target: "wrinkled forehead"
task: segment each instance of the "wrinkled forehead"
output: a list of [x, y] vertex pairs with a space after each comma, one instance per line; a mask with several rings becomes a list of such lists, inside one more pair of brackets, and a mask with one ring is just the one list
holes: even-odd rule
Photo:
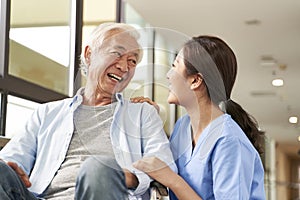
[[139, 58], [141, 55], [141, 48], [137, 41], [134, 37], [129, 34], [131, 33], [123, 32], [118, 32], [120, 33], [115, 33], [110, 35], [110, 36], [105, 37], [105, 38], [101, 46], [101, 48], [107, 49], [110, 48], [121, 51], [123, 53], [131, 53], [136, 54]]

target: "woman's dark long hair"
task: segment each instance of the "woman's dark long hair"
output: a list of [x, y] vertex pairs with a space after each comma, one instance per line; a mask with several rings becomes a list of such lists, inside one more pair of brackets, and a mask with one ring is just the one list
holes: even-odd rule
[[199, 73], [203, 76], [204, 81], [208, 89], [209, 96], [214, 103], [218, 106], [222, 101], [225, 105], [226, 113], [230, 114], [232, 117], [242, 129], [256, 149], [262, 155], [264, 148], [264, 132], [259, 130], [257, 121], [249, 114], [237, 103], [230, 99], [233, 86], [235, 82], [237, 73], [237, 63], [235, 55], [231, 48], [221, 39], [213, 36], [197, 36], [186, 42], [183, 48], [183, 52], [184, 62], [186, 67], [187, 75], [191, 75]]

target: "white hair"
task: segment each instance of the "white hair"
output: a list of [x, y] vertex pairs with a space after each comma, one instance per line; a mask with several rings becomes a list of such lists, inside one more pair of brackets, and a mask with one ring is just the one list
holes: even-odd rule
[[[100, 50], [104, 40], [113, 35], [116, 33], [120, 33], [120, 32], [128, 34], [132, 37], [133, 37], [137, 42], [140, 37], [140, 35], [138, 31], [133, 27], [127, 24], [123, 23], [105, 23], [101, 24], [93, 30], [89, 37], [85, 42], [83, 46], [84, 50], [88, 45], [92, 50], [92, 51], [96, 51], [96, 52]], [[84, 55], [85, 51], [82, 51], [80, 58], [81, 62], [80, 67], [84, 75], [88, 74], [87, 73], [87, 65], [86, 60]], [[138, 63], [141, 59], [142, 55], [142, 49], [140, 46], [139, 54]]]

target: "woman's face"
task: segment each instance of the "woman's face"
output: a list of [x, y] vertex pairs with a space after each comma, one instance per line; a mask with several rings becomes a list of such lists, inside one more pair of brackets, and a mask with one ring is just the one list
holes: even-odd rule
[[191, 81], [188, 77], [186, 73], [186, 67], [184, 63], [184, 59], [181, 51], [176, 58], [172, 65], [172, 67], [167, 74], [167, 77], [169, 85], [169, 95], [167, 99], [168, 103], [173, 104], [180, 105], [184, 106], [188, 101], [190, 97], [194, 94], [191, 89], [190, 84], [190, 80]]

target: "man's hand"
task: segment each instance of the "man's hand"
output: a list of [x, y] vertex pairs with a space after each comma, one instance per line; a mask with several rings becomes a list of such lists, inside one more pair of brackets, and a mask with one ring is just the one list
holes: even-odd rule
[[145, 102], [149, 103], [149, 104], [154, 106], [159, 114], [160, 110], [160, 109], [157, 103], [151, 100], [150, 98], [141, 96], [140, 97], [136, 97], [130, 98], [130, 101], [134, 103], [141, 103]]
[[27, 175], [16, 163], [12, 162], [7, 162], [7, 166], [8, 164], [17, 174], [23, 182], [27, 188], [31, 186], [31, 182], [29, 181], [29, 177]]
[[126, 184], [127, 188], [132, 189], [130, 188], [135, 188], [137, 187], [139, 182], [138, 181], [137, 177], [132, 173], [128, 170], [127, 169], [123, 169], [123, 171], [125, 175]]

